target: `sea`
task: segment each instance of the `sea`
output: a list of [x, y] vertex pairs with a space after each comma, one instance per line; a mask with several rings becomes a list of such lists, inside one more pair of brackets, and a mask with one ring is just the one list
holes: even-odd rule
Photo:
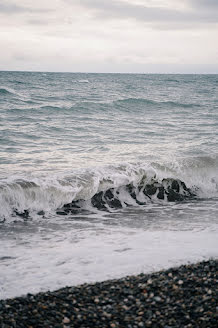
[[75, 285], [117, 278], [142, 272], [146, 273], [180, 265], [218, 257], [218, 75], [148, 74], [117, 74], [18, 72], [0, 72], [0, 298], [2, 299]]

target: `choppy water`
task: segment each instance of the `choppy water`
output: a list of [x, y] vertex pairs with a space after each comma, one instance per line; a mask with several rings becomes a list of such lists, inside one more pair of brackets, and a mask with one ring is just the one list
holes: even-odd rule
[[[218, 75], [157, 75], [48, 73], [0, 72], [0, 270], [0, 288], [1, 298], [90, 281], [100, 280], [130, 274], [155, 270], [189, 261], [194, 261], [218, 255], [217, 243], [218, 193]], [[140, 186], [162, 184], [164, 179], [180, 179], [195, 196], [173, 202], [153, 196], [146, 196]], [[95, 207], [93, 201], [102, 191], [104, 200], [109, 189], [120, 206], [111, 206], [110, 199], [104, 208]], [[63, 213], [63, 206], [72, 202], [80, 204], [80, 210]], [[134, 196], [130, 191], [129, 186], [134, 189]]]

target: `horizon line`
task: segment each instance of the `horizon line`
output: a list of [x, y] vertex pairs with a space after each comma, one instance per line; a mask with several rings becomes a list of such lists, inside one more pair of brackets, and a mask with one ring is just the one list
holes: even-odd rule
[[145, 72], [109, 72], [101, 71], [103, 72], [81, 71], [56, 71], [30, 70], [5, 70], [0, 69], [0, 72], [7, 72], [34, 73], [56, 73], [79, 74], [123, 74], [132, 74], [137, 75], [135, 74], [142, 75], [218, 75], [218, 71], [217, 73], [206, 73], [208, 72], [202, 73], [186, 73], [178, 72], [174, 73], [170, 72], [166, 73], [166, 72], [159, 73]]

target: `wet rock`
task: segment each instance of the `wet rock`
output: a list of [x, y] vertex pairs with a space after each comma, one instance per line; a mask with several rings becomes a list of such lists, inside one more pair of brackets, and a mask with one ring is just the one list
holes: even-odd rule
[[149, 196], [155, 195], [157, 191], [157, 187], [153, 184], [147, 184], [144, 189], [143, 191], [146, 196], [148, 195]]
[[55, 214], [60, 215], [64, 215], [62, 216], [68, 215], [67, 211], [62, 211], [60, 210], [55, 212], [57, 213]]
[[102, 191], [96, 194], [91, 198], [91, 202], [93, 206], [100, 210], [108, 210], [108, 206], [112, 208], [122, 208], [122, 205], [119, 199], [115, 196], [115, 192], [113, 188], [112, 189], [108, 189], [108, 190], [104, 192]]
[[28, 219], [29, 217], [29, 211], [27, 210], [22, 211], [24, 212], [20, 212], [16, 210], [14, 211], [16, 215], [21, 217], [25, 219]]
[[105, 205], [106, 203], [103, 199], [103, 191], [102, 191], [98, 193], [97, 193], [91, 198], [91, 202], [93, 206], [94, 207], [95, 207], [100, 210], [105, 210], [107, 209]]
[[41, 216], [45, 215], [45, 212], [42, 210], [37, 213], [37, 214]]
[[159, 199], [164, 200], [164, 196], [166, 191], [163, 186], [162, 186], [158, 188], [158, 192], [157, 197]]
[[169, 202], [182, 201], [183, 201], [185, 197], [182, 195], [178, 193], [171, 189], [168, 189], [167, 192], [167, 198]]

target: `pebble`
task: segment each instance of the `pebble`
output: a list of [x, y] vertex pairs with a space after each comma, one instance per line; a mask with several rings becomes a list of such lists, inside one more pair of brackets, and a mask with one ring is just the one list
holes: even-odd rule
[[218, 295], [217, 275], [218, 271], [218, 260], [211, 260], [191, 265], [185, 265], [167, 270], [146, 275], [130, 276], [119, 279], [72, 287], [63, 288], [56, 291], [40, 293], [33, 295], [29, 294], [24, 297], [4, 300], [0, 300], [0, 328], [65, 328], [69, 327], [80, 328], [115, 328], [160, 327], [170, 328], [183, 327], [199, 327], [206, 328], [217, 327], [218, 317], [217, 311]]
[[66, 317], [65, 316], [62, 322], [65, 324], [68, 324], [70, 321], [70, 319]]
[[161, 302], [162, 299], [158, 296], [154, 298], [156, 300], [154, 301]]

